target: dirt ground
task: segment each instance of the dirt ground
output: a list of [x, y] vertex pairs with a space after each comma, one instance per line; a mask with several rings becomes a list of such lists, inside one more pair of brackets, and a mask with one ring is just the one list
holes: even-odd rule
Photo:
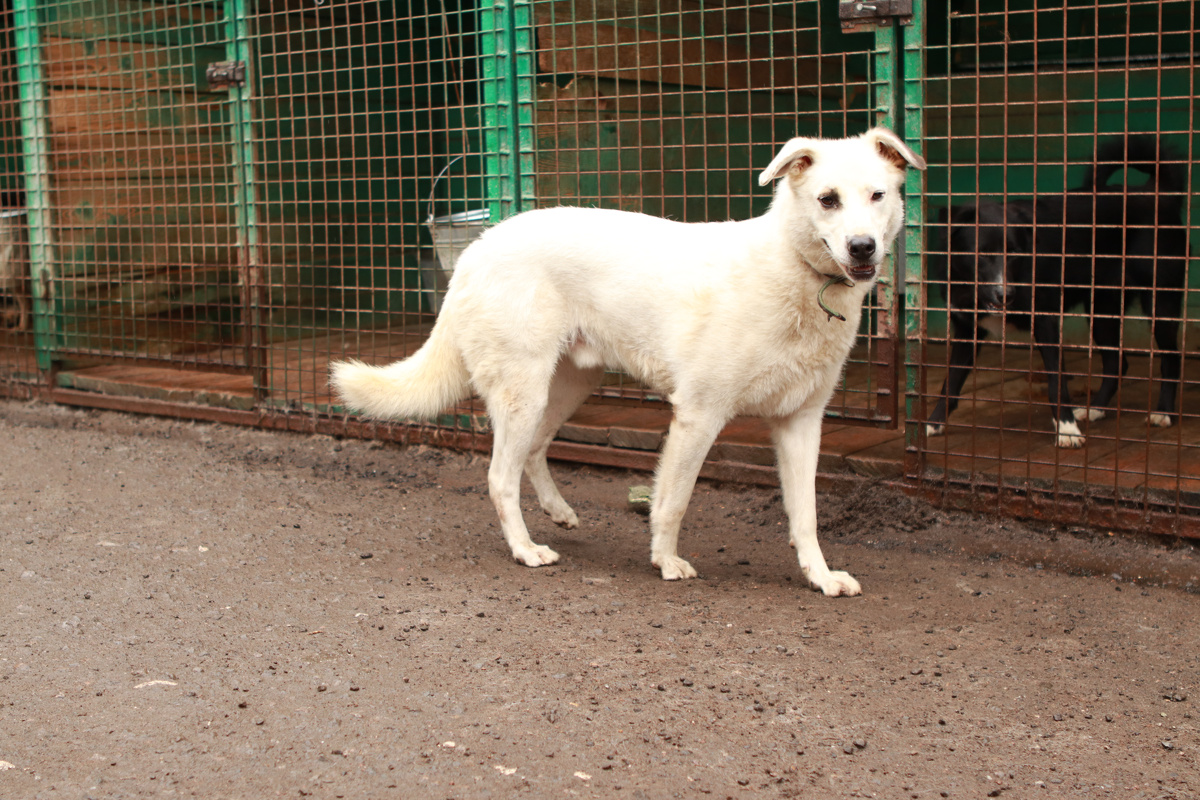
[[1138, 540], [1104, 531], [1058, 530], [935, 510], [877, 485], [821, 496], [819, 511], [826, 556], [862, 580], [864, 597], [829, 599], [804, 587], [785, 535], [782, 505], [773, 490], [701, 483], [692, 502], [680, 546], [702, 577], [668, 584], [649, 566], [647, 521], [626, 507], [626, 488], [647, 476], [558, 464], [557, 472], [584, 525], [561, 531], [539, 512], [528, 514], [535, 538], [563, 554], [560, 565], [533, 570], [510, 561], [485, 491], [486, 459], [471, 455], [0, 401], [0, 798], [277, 797], [357, 798], [664, 797], [930, 798], [1035, 797], [1199, 798], [1197, 552], [1187, 543]]

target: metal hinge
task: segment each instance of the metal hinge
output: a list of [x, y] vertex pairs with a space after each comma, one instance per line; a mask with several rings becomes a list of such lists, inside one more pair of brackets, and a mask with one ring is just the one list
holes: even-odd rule
[[840, 0], [839, 5], [839, 16], [843, 31], [854, 32], [864, 26], [874, 24], [882, 26], [898, 19], [901, 24], [910, 24], [913, 16], [912, 0]]
[[227, 61], [223, 62], [215, 62], [208, 65], [206, 71], [206, 79], [210, 89], [226, 88], [232, 86], [240, 87], [245, 85], [246, 65], [244, 61]]

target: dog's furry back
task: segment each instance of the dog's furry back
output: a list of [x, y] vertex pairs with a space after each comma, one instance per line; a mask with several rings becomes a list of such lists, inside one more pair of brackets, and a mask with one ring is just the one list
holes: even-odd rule
[[423, 346], [411, 357], [383, 367], [371, 366], [356, 360], [333, 364], [331, 383], [337, 394], [350, 406], [378, 419], [430, 419], [451, 405], [467, 397], [470, 391], [469, 377], [460, 353], [453, 341], [448, 325], [438, 325]]

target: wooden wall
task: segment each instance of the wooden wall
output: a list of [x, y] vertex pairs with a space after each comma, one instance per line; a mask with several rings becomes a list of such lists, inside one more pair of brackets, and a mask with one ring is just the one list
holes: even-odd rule
[[217, 7], [192, 3], [162, 4], [132, 0], [69, 0], [43, 5], [42, 54], [47, 88], [54, 241], [58, 258], [56, 300], [65, 350], [106, 350], [156, 356], [189, 351], [238, 338], [234, 325], [240, 314], [231, 177], [227, 94], [209, 89], [203, 75], [207, 63], [225, 59], [222, 17]]
[[[425, 310], [417, 290], [419, 252], [431, 245], [423, 220], [434, 177], [454, 155], [473, 154], [441, 188], [437, 214], [455, 210], [483, 194], [474, 69], [474, 12], [457, 13], [456, 3], [392, 2], [317, 5], [286, 0], [251, 1], [250, 126], [245, 132], [253, 142], [259, 290], [266, 339], [317, 335], [325, 328], [403, 324], [403, 315]], [[164, 0], [60, 0], [43, 4], [42, 35], [51, 147], [53, 230], [60, 279], [54, 291], [64, 351], [171, 357], [241, 342], [246, 336], [248, 293], [242, 289], [252, 273], [240, 274], [233, 167], [233, 100], [228, 90], [207, 86], [206, 67], [227, 58], [224, 2], [168, 2]], [[461, 206], [450, 207], [448, 189]]]
[[840, 136], [869, 126], [867, 73], [873, 39], [870, 34], [848, 35], [840, 31], [833, 6], [819, 19], [816, 4], [758, 2], [729, 7], [684, 0], [588, 0], [584, 2], [541, 1], [534, 6], [540, 84], [537, 97], [538, 201], [544, 205], [566, 204], [610, 206], [692, 221], [743, 218], [764, 211], [771, 194], [756, 186], [757, 172], [772, 159], [777, 145], [796, 135]]

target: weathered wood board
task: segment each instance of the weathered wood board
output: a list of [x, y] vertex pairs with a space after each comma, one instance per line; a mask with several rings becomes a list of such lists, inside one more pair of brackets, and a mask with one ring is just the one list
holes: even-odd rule
[[838, 56], [823, 57], [815, 19], [801, 16], [812, 11], [796, 4], [727, 6], [723, 4], [704, 4], [695, 0], [588, 0], [572, 2], [564, 1], [535, 4], [540, 69], [549, 72], [592, 75], [608, 78], [730, 89], [784, 89], [800, 87], [813, 91], [843, 83], [845, 77], [843, 63]]

